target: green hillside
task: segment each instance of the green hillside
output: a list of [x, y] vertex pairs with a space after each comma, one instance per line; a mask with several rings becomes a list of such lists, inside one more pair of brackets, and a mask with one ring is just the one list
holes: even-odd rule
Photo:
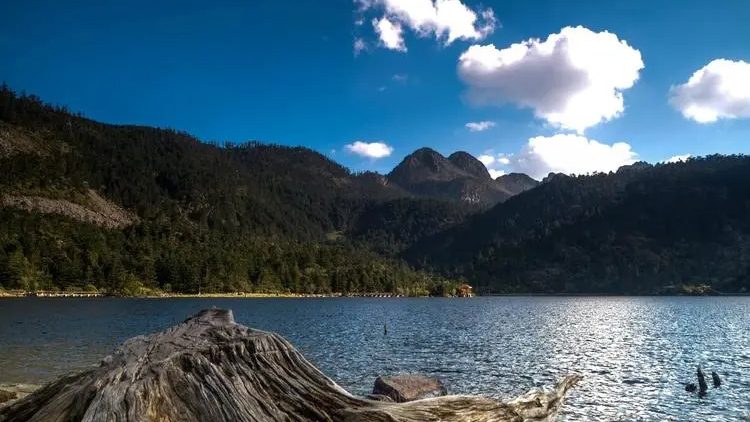
[[[384, 291], [419, 295], [443, 286], [445, 279], [413, 271], [401, 261], [375, 255], [361, 240], [356, 248], [345, 235], [361, 211], [382, 201], [405, 196], [399, 188], [373, 182], [368, 174], [356, 174], [310, 149], [253, 143], [220, 146], [203, 143], [189, 135], [172, 130], [102, 124], [45, 104], [35, 96], [17, 95], [5, 86], [0, 89], [0, 192], [4, 206], [0, 210], [0, 285], [7, 289], [75, 289], [92, 286], [111, 292], [137, 293], [145, 288], [186, 292], [283, 291], [310, 293]], [[113, 210], [131, 217], [124, 223], [108, 225]], [[88, 221], [81, 213], [93, 214]]]

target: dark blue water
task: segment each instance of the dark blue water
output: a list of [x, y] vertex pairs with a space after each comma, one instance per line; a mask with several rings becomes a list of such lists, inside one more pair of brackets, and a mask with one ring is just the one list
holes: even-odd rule
[[[135, 335], [162, 330], [207, 307], [232, 308], [238, 322], [256, 328], [277, 332], [286, 337], [325, 373], [354, 394], [368, 394], [377, 375], [419, 373], [442, 378], [452, 393], [478, 394], [508, 399], [533, 387], [550, 384], [565, 373], [580, 372], [585, 378], [566, 403], [564, 421], [643, 421], [660, 420], [699, 421], [744, 421], [750, 410], [750, 298], [533, 298], [513, 297], [459, 299], [368, 299], [360, 298], [290, 299], [0, 299], [0, 382], [43, 383], [65, 373], [95, 364], [122, 341]], [[697, 364], [721, 374], [725, 384], [702, 399], [684, 392], [683, 381], [694, 381]], [[388, 325], [388, 336], [383, 335], [383, 323]]]

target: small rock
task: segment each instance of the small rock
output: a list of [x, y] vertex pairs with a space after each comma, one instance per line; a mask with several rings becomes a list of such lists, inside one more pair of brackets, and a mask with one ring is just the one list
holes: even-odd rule
[[722, 383], [721, 380], [721, 379], [718, 374], [714, 371], [712, 371], [712, 377], [714, 389], [720, 387]]
[[701, 368], [699, 366], [697, 369], [697, 375], [699, 386], [699, 394], [701, 394], [705, 395], [708, 389], [707, 384], [705, 380], [705, 376]]
[[406, 402], [426, 398], [447, 395], [447, 390], [439, 380], [418, 375], [404, 375], [392, 377], [379, 377], [376, 379], [372, 394], [386, 396], [396, 402]]
[[0, 410], [13, 404], [29, 395], [38, 389], [40, 386], [28, 384], [4, 384], [0, 383]]
[[379, 394], [370, 394], [365, 397], [371, 400], [387, 402], [393, 402], [392, 398], [388, 396]]
[[0, 403], [4, 403], [17, 398], [18, 396], [16, 392], [13, 392], [4, 390], [0, 390]]

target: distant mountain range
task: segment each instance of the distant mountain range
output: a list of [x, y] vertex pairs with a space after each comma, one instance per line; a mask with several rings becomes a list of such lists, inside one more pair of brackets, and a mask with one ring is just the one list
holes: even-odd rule
[[355, 173], [311, 149], [257, 143], [210, 145], [175, 130], [99, 123], [46, 104], [34, 96], [18, 96], [5, 86], [0, 87], [0, 289], [85, 289], [124, 294], [175, 291], [342, 293], [383, 292], [418, 295], [449, 295], [460, 281], [470, 282], [479, 293], [677, 293], [746, 292], [750, 287], [750, 163], [747, 156], [712, 156], [671, 164], [636, 163], [609, 174], [582, 176], [550, 175], [540, 183], [523, 174], [508, 174], [493, 180], [483, 163], [464, 151], [446, 157], [426, 147], [409, 155], [388, 174]]

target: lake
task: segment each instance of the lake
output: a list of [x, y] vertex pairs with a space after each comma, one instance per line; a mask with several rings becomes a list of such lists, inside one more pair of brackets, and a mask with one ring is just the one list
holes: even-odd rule
[[[675, 420], [728, 421], [745, 420], [750, 414], [750, 297], [495, 297], [491, 298], [380, 298], [228, 299], [0, 298], [0, 382], [44, 383], [67, 372], [96, 364], [122, 341], [133, 336], [162, 330], [207, 307], [231, 308], [238, 323], [282, 334], [322, 371], [352, 393], [369, 394], [376, 376], [416, 372], [442, 379], [452, 393], [483, 395], [510, 399], [536, 386], [549, 385], [569, 371], [584, 375], [584, 381], [568, 396], [562, 421], [630, 421]], [[701, 399], [684, 391], [684, 382], [695, 382], [695, 369], [700, 363], [709, 375], [713, 369], [721, 375], [725, 384]], [[382, 332], [387, 323], [388, 335]]]

